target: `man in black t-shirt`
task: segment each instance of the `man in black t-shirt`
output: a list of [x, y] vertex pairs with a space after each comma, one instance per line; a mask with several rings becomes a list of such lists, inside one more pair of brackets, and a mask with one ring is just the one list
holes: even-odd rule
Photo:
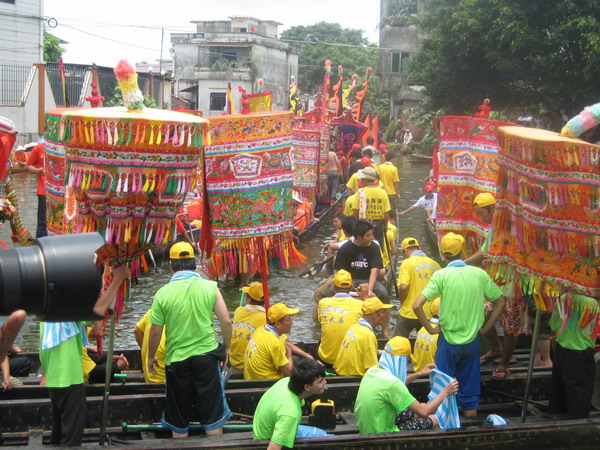
[[353, 284], [357, 286], [363, 283], [368, 283], [369, 289], [373, 293], [384, 302], [387, 302], [388, 296], [387, 290], [381, 282], [377, 280], [380, 269], [383, 269], [383, 265], [380, 246], [374, 242], [373, 225], [369, 222], [365, 220], [358, 220], [353, 227], [353, 233], [354, 241], [349, 241], [341, 246], [337, 254], [334, 267], [335, 271], [344, 269], [352, 274]]

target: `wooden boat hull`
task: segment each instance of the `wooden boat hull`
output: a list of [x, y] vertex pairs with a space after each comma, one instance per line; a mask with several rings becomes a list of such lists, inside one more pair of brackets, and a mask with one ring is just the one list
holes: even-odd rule
[[[164, 385], [160, 384], [139, 383], [134, 385], [111, 385], [111, 395], [109, 399], [108, 427], [118, 426], [124, 421], [130, 424], [145, 424], [159, 422], [164, 408]], [[26, 386], [4, 393], [0, 411], [0, 422], [5, 432], [25, 432], [29, 429], [51, 429], [51, 406], [47, 388], [40, 386]], [[235, 413], [252, 416], [258, 402], [264, 393], [276, 380], [263, 380], [256, 382], [240, 380], [228, 383], [226, 397], [231, 410]], [[483, 376], [487, 386], [482, 390], [481, 404], [513, 404], [515, 398], [522, 398], [526, 375], [525, 371], [511, 373], [510, 377], [500, 383], [492, 383], [490, 375]], [[334, 401], [338, 412], [351, 412], [353, 408], [359, 385], [358, 380], [347, 377], [331, 378], [326, 392], [328, 398]], [[86, 385], [87, 399], [86, 428], [98, 428], [101, 422], [103, 385]], [[534, 401], [542, 401], [546, 399], [550, 380], [550, 371], [537, 371], [533, 379], [530, 390], [530, 398]], [[414, 396], [421, 401], [425, 401], [430, 388], [428, 379], [420, 379], [411, 384], [410, 389]], [[309, 406], [313, 399], [306, 400], [304, 414], [309, 414]]]

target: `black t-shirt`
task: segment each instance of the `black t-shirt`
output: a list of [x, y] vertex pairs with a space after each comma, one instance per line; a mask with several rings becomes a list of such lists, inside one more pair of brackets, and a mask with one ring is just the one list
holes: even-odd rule
[[338, 250], [334, 266], [335, 270], [344, 270], [349, 271], [353, 279], [369, 279], [371, 268], [383, 268], [381, 252], [379, 245], [373, 242], [367, 247], [360, 247], [350, 241], [346, 243]]
[[356, 161], [349, 166], [347, 175], [348, 179], [355, 173], [359, 170], [363, 169], [363, 167], [360, 161]]

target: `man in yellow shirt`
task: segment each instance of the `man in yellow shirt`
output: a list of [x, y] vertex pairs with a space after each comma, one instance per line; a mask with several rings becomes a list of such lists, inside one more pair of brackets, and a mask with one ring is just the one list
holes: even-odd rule
[[297, 314], [300, 310], [296, 308], [288, 308], [284, 303], [276, 303], [269, 308], [267, 314], [267, 324], [257, 329], [251, 336], [244, 355], [244, 379], [275, 379], [290, 376], [293, 368], [292, 353], [299, 356], [314, 359], [309, 355], [301, 350], [287, 339], [286, 333], [290, 333], [293, 323], [292, 315]]
[[[403, 261], [400, 268], [400, 272], [398, 282], [400, 298], [400, 312], [394, 330], [394, 335], [399, 336], [408, 337], [413, 329], [420, 329], [421, 325], [417, 317], [412, 308], [414, 302], [424, 288], [425, 288], [434, 272], [440, 269], [440, 265], [437, 262], [430, 258], [420, 249], [418, 241], [415, 238], [409, 237], [402, 240], [401, 247], [403, 254]], [[431, 315], [426, 313], [429, 319]]]
[[377, 339], [373, 331], [374, 327], [383, 324], [387, 317], [386, 309], [390, 308], [394, 305], [382, 303], [376, 296], [363, 301], [363, 317], [354, 325], [349, 328], [345, 335], [341, 345], [333, 368], [340, 376], [362, 376], [371, 367], [378, 364], [378, 348]]
[[[319, 358], [325, 363], [330, 366], [334, 365], [342, 341], [346, 333], [351, 326], [357, 323], [362, 316], [362, 311], [363, 301], [349, 295], [353, 285], [351, 274], [345, 270], [340, 270], [335, 273], [333, 280], [334, 288], [334, 296], [321, 299], [318, 304], [313, 307], [313, 319], [321, 324], [321, 338], [318, 350]], [[360, 291], [366, 299], [368, 293], [368, 284], [363, 284]]]
[[376, 240], [384, 246], [384, 230], [386, 227], [391, 208], [388, 196], [385, 190], [379, 187], [378, 175], [374, 168], [366, 167], [358, 172], [359, 181], [362, 188], [358, 193], [358, 206], [353, 209], [354, 216], [358, 219], [363, 218], [371, 222], [374, 226], [374, 235]]
[[253, 332], [257, 329], [266, 326], [266, 315], [264, 307], [264, 292], [262, 283], [258, 282], [254, 282], [249, 286], [242, 287], [242, 291], [246, 294], [245, 299], [245, 306], [240, 306], [235, 310], [233, 318], [233, 331], [231, 344], [230, 361], [231, 366], [235, 369], [242, 370], [244, 366], [244, 356], [247, 345]]
[[[413, 355], [414, 355], [414, 371], [418, 372], [425, 368], [429, 364], [434, 364], [439, 334], [430, 334], [425, 327], [421, 327], [417, 334]], [[429, 321], [435, 328], [439, 322], [438, 316], [440, 299], [438, 298], [431, 302], [430, 309], [432, 317]]]
[[151, 324], [149, 322], [149, 318], [151, 314], [151, 309], [149, 309], [143, 317], [138, 321], [134, 330], [134, 333], [136, 341], [141, 350], [142, 368], [143, 368], [144, 380], [151, 383], [165, 383], [165, 366], [164, 362], [165, 356], [165, 344], [166, 340], [165, 335], [165, 330], [163, 330], [159, 345], [156, 352], [156, 356], [158, 363], [156, 369], [158, 373], [154, 374], [148, 371], [148, 349]]
[[389, 199], [391, 208], [390, 215], [395, 216], [396, 212], [395, 201], [400, 198], [398, 168], [391, 162], [394, 156], [390, 151], [386, 157], [388, 160], [378, 167], [377, 171], [381, 181]]

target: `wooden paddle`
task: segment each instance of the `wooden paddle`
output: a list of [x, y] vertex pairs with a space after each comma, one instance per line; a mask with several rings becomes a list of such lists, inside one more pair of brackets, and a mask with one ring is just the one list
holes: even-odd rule
[[300, 277], [305, 278], [312, 277], [317, 274], [322, 270], [326, 263], [330, 261], [334, 256], [333, 254], [332, 256], [323, 261], [317, 263], [310, 267], [305, 271], [298, 275]]

